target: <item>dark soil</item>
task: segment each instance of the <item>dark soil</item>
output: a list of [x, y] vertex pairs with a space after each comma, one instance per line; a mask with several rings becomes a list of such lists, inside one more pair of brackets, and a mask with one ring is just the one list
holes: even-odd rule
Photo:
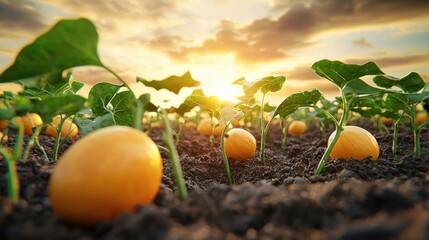
[[[53, 215], [47, 195], [46, 188], [53, 164], [44, 163], [41, 153], [35, 146], [27, 163], [19, 163], [18, 168], [21, 184], [21, 201], [14, 206], [6, 198], [5, 163], [0, 161], [0, 239], [242, 239], [429, 239], [429, 129], [422, 130], [422, 157], [418, 159], [413, 158], [413, 133], [406, 128], [400, 129], [398, 158], [393, 159], [390, 154], [391, 150], [392, 133], [379, 134], [369, 122], [355, 122], [356, 125], [363, 125], [375, 135], [380, 147], [379, 161], [330, 159], [321, 177], [313, 174], [326, 146], [329, 134], [323, 134], [314, 126], [301, 137], [288, 136], [286, 145], [282, 147], [280, 127], [272, 126], [268, 135], [266, 154], [267, 165], [263, 166], [259, 161], [259, 150], [251, 160], [241, 162], [231, 161], [231, 170], [236, 186], [226, 186], [226, 177], [218, 139], [211, 146], [208, 136], [199, 136], [194, 129], [184, 129], [178, 148], [186, 183], [190, 194], [186, 201], [180, 202], [176, 197], [169, 159], [163, 154], [164, 174], [161, 188], [153, 204], [139, 207], [132, 213], [126, 213], [110, 223], [102, 222], [94, 228], [82, 228], [65, 223]], [[54, 139], [41, 134], [40, 141], [51, 157]], [[163, 128], [154, 128], [149, 134], [155, 142], [162, 144], [161, 135]], [[258, 141], [259, 145], [260, 132], [252, 131]], [[69, 140], [62, 148], [62, 152], [73, 142]], [[8, 143], [12, 145], [14, 138], [13, 133]]]

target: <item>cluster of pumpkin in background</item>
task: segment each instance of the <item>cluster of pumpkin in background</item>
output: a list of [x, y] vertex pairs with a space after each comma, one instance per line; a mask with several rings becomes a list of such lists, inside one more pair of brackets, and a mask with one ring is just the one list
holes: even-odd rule
[[[57, 116], [53, 118], [51, 123], [46, 126], [45, 133], [53, 137], [57, 137], [59, 133], [62, 139], [66, 137], [73, 138], [77, 136], [79, 132], [77, 125], [69, 119], [65, 119], [60, 132], [56, 131], [61, 121], [61, 116]], [[34, 128], [43, 124], [42, 118], [36, 113], [28, 113], [24, 116], [20, 117], [16, 117], [12, 119], [12, 124], [17, 126], [20, 125], [24, 128], [24, 134], [29, 136], [33, 134], [33, 128]], [[9, 124], [9, 120], [0, 120], [0, 131], [2, 131], [7, 128]], [[3, 137], [3, 141], [7, 141], [7, 136], [3, 136], [3, 132], [0, 132], [0, 138], [1, 140]]]
[[[226, 133], [225, 138], [225, 148], [226, 154], [230, 159], [241, 161], [249, 159], [255, 154], [257, 145], [255, 137], [249, 132], [242, 128], [232, 128]], [[205, 118], [200, 121], [197, 127], [197, 132], [202, 135], [211, 135], [213, 130], [213, 135], [217, 137], [221, 136], [222, 130], [225, 126], [224, 122], [219, 122], [215, 117], [212, 122], [211, 118]], [[297, 120], [293, 120], [288, 127], [288, 133], [294, 136], [303, 135], [307, 130], [307, 124], [303, 121]], [[232, 123], [233, 126], [239, 126], [240, 124], [238, 120], [234, 120]], [[212, 125], [213, 123], [216, 127], [212, 130]], [[274, 122], [271, 124], [277, 124], [280, 122]]]

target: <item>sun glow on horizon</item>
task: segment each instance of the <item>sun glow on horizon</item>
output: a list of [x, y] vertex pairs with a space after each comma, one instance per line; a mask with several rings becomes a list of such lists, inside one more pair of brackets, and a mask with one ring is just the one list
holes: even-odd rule
[[240, 86], [238, 86], [227, 84], [223, 84], [225, 85], [217, 85], [205, 88], [203, 88], [203, 90], [206, 96], [217, 96], [220, 100], [227, 101], [237, 102], [238, 100], [237, 98], [243, 95], [243, 93]]

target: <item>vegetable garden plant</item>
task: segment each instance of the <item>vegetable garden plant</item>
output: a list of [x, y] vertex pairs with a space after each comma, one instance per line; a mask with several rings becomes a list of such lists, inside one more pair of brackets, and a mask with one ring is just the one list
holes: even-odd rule
[[[29, 198], [21, 188], [20, 178], [26, 184], [27, 179], [22, 177], [19, 170], [32, 160], [50, 167], [48, 183], [43, 188], [44, 197], [50, 199], [48, 210], [68, 224], [93, 228], [105, 222], [113, 224], [128, 211], [138, 215], [138, 205], [165, 207], [169, 201], [167, 187], [181, 202], [174, 203], [179, 207], [168, 210], [170, 215], [183, 226], [192, 225], [202, 219], [221, 229], [221, 233], [232, 231], [236, 235], [249, 237], [253, 228], [261, 237], [268, 233], [258, 224], [274, 222], [275, 229], [283, 224], [271, 209], [264, 212], [270, 217], [245, 221], [241, 215], [236, 220], [231, 212], [242, 215], [241, 201], [248, 208], [253, 195], [242, 191], [240, 197], [231, 196], [235, 190], [260, 180], [272, 183], [258, 193], [259, 199], [280, 192], [273, 185], [292, 185], [300, 174], [307, 179], [332, 180], [332, 174], [342, 175], [334, 171], [336, 164], [364, 167], [368, 165], [376, 167], [390, 161], [399, 161], [403, 164], [400, 138], [412, 133], [413, 150], [410, 162], [421, 161], [414, 171], [423, 171], [423, 175], [429, 171], [428, 157], [427, 106], [429, 102], [429, 86], [418, 73], [413, 72], [401, 78], [386, 75], [373, 61], [358, 65], [323, 59], [310, 66], [316, 76], [328, 81], [339, 89], [335, 100], [327, 100], [319, 89], [305, 90], [288, 95], [275, 107], [267, 103], [265, 97], [288, 87], [286, 76], [268, 76], [252, 82], [241, 78], [233, 82], [243, 87], [243, 95], [238, 102], [225, 102], [214, 96], [206, 96], [202, 89], [196, 89], [177, 107], [166, 108], [151, 102], [151, 96], [147, 93], [137, 96], [131, 87], [119, 74], [102, 62], [97, 52], [98, 35], [94, 24], [86, 19], [72, 20], [62, 20], [20, 51], [15, 60], [0, 76], [0, 83], [17, 83], [23, 88], [18, 92], [3, 91], [0, 96], [0, 114], [2, 175], [6, 184], [2, 191], [14, 206]], [[234, 205], [225, 213], [233, 219], [232, 223], [224, 225], [212, 219], [217, 209], [213, 206], [198, 213], [190, 213], [185, 206], [195, 201], [208, 201], [209, 197], [197, 197], [203, 183], [213, 186], [211, 182], [232, 185], [226, 194], [221, 188], [211, 193]], [[78, 93], [84, 85], [74, 79], [72, 69], [79, 66], [93, 66], [103, 68], [114, 76], [120, 84], [101, 82], [93, 85], [86, 99]], [[171, 76], [161, 80], [148, 80], [136, 76], [136, 82], [157, 90], [165, 89], [177, 94], [185, 87], [196, 88], [200, 84], [189, 71], [180, 76]], [[311, 145], [308, 134], [318, 135], [317, 146], [312, 147], [312, 158], [306, 160], [305, 143]], [[253, 210], [246, 211], [245, 216], [258, 217]], [[158, 127], [148, 119], [150, 115], [159, 121]], [[291, 166], [301, 166], [293, 173], [287, 173]], [[298, 209], [282, 202], [284, 209]], [[304, 162], [288, 163], [298, 157]], [[233, 221], [240, 221], [241, 227], [235, 227]], [[391, 119], [391, 123], [382, 123], [383, 118]], [[398, 171], [390, 164], [394, 177]], [[387, 152], [385, 141], [388, 137], [389, 147]], [[34, 160], [35, 153], [42, 157]], [[192, 189], [193, 194], [188, 195], [188, 189]], [[46, 145], [46, 138], [53, 143]], [[297, 149], [294, 144], [303, 144]], [[295, 203], [302, 207], [304, 202]]]

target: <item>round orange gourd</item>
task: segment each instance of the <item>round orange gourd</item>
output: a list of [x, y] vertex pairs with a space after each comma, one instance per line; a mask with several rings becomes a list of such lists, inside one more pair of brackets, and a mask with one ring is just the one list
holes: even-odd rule
[[49, 180], [48, 191], [54, 213], [66, 221], [83, 226], [93, 226], [103, 220], [110, 221], [125, 212], [133, 211], [137, 205], [151, 203], [159, 190], [162, 176], [162, 161], [160, 153], [156, 145], [146, 134], [133, 128], [122, 126], [112, 126], [94, 131], [75, 142], [64, 154], [54, 168]]
[[[212, 131], [211, 120], [210, 118], [206, 118], [201, 120], [197, 127], [197, 132], [202, 135], [211, 135]], [[225, 126], [226, 125], [222, 122], [220, 122], [218, 126], [214, 128], [214, 136], [221, 136], [223, 129]], [[214, 124], [218, 123], [219, 122], [215, 119], [213, 120]]]
[[24, 134], [27, 135], [32, 135], [33, 133], [32, 127], [33, 128], [42, 124], [43, 124], [43, 122], [40, 116], [36, 113], [27, 113], [25, 116], [21, 117], [16, 117], [12, 119], [13, 124], [18, 125], [22, 125], [24, 129]]
[[393, 122], [393, 119], [391, 118], [386, 117], [382, 116], [380, 117], [380, 121], [385, 123], [389, 123]]
[[240, 128], [234, 128], [228, 131], [228, 136], [225, 140], [225, 151], [227, 156], [235, 160], [240, 160], [238, 161], [246, 160], [252, 157], [256, 150], [256, 140], [252, 134], [245, 130]]
[[4, 136], [4, 139], [3, 139], [5, 143], [8, 139], [8, 137], [6, 134], [5, 137], [3, 133], [4, 132], [0, 132], [0, 142], [3, 137]]
[[302, 121], [295, 120], [291, 122], [288, 127], [288, 133], [295, 136], [301, 135], [307, 131], [307, 127], [306, 123]]
[[[70, 138], [77, 136], [79, 131], [77, 125], [73, 123], [70, 119], [65, 119], [61, 129], [60, 134], [61, 138], [65, 138], [63, 137], [67, 136]], [[58, 135], [57, 128], [59, 125], [61, 121], [61, 117], [59, 116], [55, 116], [57, 117], [54, 117], [50, 125], [47, 126], [45, 132], [49, 135], [55, 137]]]
[[[346, 159], [353, 158], [353, 159], [362, 160], [367, 157], [370, 156], [372, 160], [378, 159], [379, 153], [379, 146], [377, 141], [371, 133], [364, 129], [360, 127], [354, 126], [345, 126], [343, 130], [340, 134], [339, 138], [332, 151], [330, 154], [330, 158], [342, 158]], [[330, 136], [328, 142], [328, 146], [334, 138], [336, 132], [334, 131]]]
[[416, 114], [416, 122], [420, 124], [425, 123], [423, 122], [429, 121], [429, 118], [428, 113], [423, 111], [424, 112], [420, 112]]

